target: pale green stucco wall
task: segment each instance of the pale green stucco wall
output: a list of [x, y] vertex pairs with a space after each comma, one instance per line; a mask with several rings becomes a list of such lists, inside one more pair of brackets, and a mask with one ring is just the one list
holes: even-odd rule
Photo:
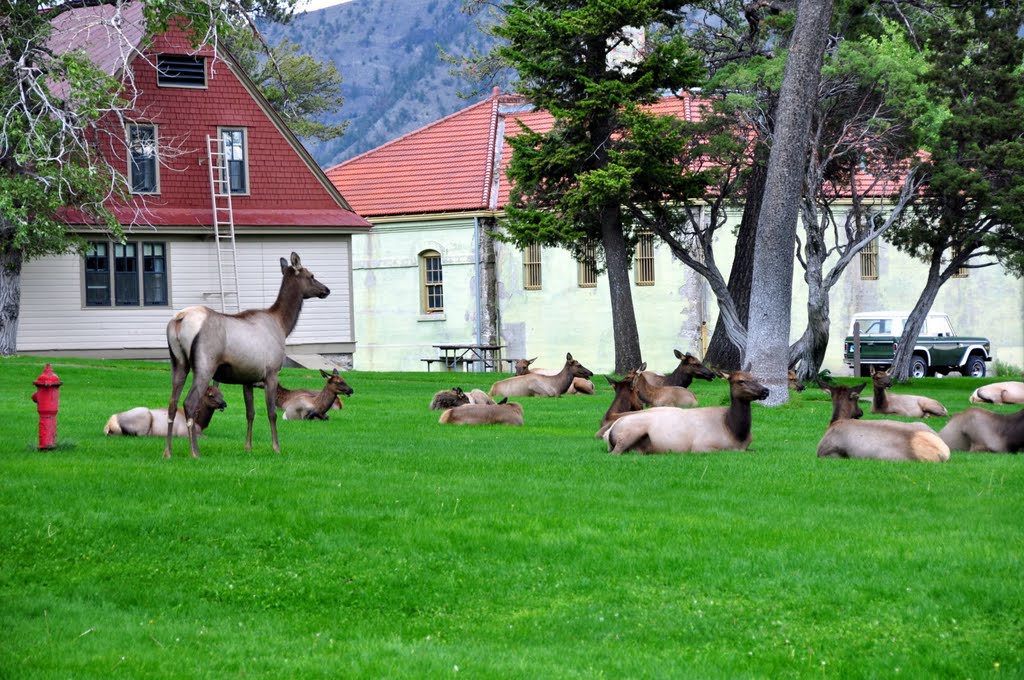
[[[353, 366], [359, 370], [425, 370], [421, 358], [437, 356], [432, 344], [476, 341], [476, 289], [473, 217], [456, 216], [376, 224], [367, 236], [353, 236], [353, 289], [357, 348]], [[524, 291], [521, 250], [499, 242], [496, 246], [500, 334], [507, 358], [538, 357], [536, 365], [557, 369], [568, 351], [596, 373], [608, 373], [615, 367], [607, 277], [599, 275], [597, 288], [578, 288], [576, 264], [565, 250], [542, 250], [543, 290]], [[632, 286], [643, 355], [652, 369], [666, 371], [675, 367], [672, 349], [701, 353], [700, 323], [706, 319], [709, 334], [713, 331], [717, 307], [703, 281], [673, 258], [666, 245], [655, 246], [655, 286]], [[996, 359], [1024, 367], [1024, 281], [1007, 276], [999, 266], [971, 271], [969, 278], [947, 282], [932, 309], [949, 314], [957, 332], [989, 336]], [[839, 376], [849, 373], [842, 361], [842, 346], [853, 312], [912, 308], [923, 286], [924, 266], [883, 242], [879, 248], [879, 280], [861, 280], [857, 259], [831, 293], [832, 334], [824, 366]], [[445, 315], [421, 315], [419, 253], [430, 248], [441, 253], [444, 265]], [[794, 304], [792, 310], [792, 339], [802, 334], [806, 318], [806, 294], [799, 265], [794, 272]], [[715, 247], [719, 269], [728, 274], [734, 242], [727, 227]]]

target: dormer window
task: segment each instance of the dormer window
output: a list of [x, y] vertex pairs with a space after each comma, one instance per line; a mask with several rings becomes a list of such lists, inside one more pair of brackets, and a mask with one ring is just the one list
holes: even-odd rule
[[161, 54], [157, 56], [158, 85], [172, 87], [184, 87], [201, 88], [206, 86], [205, 58], [199, 56]]

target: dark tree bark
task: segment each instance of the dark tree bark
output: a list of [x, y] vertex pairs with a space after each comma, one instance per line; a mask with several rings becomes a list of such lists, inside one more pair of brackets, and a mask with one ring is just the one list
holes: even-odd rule
[[788, 401], [788, 370], [795, 241], [807, 156], [808, 136], [833, 6], [832, 0], [801, 0], [798, 4], [796, 23], [781, 87], [763, 201], [757, 228], [746, 354], [744, 361], [771, 391], [765, 405], [779, 405]]
[[20, 277], [22, 266], [23, 256], [21, 251], [7, 246], [0, 246], [0, 356], [13, 356], [17, 350], [17, 331], [20, 311]]
[[617, 206], [610, 206], [602, 216], [601, 223], [602, 240], [605, 252], [612, 316], [615, 351], [615, 372], [621, 375], [637, 368], [642, 362], [639, 338], [630, 285], [630, 260], [621, 226], [621, 218]]

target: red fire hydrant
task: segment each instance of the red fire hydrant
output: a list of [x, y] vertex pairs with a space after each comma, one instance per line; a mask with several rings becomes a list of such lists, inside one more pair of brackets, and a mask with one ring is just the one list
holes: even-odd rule
[[51, 365], [47, 364], [42, 373], [34, 382], [38, 389], [32, 396], [32, 400], [37, 403], [39, 418], [39, 449], [52, 449], [56, 447], [56, 417], [59, 406], [59, 387], [63, 384], [52, 370]]

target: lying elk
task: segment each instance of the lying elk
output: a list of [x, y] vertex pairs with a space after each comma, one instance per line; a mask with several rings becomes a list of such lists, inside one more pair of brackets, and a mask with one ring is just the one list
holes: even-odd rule
[[325, 385], [321, 390], [303, 389], [290, 390], [279, 384], [277, 390], [276, 407], [284, 412], [284, 419], [289, 420], [328, 420], [327, 411], [341, 408], [341, 402], [338, 395], [352, 396], [354, 391], [335, 368], [331, 374], [321, 369], [320, 373], [327, 381]]
[[640, 400], [643, 404], [656, 407], [671, 406], [683, 408], [696, 406], [698, 402], [694, 393], [685, 387], [673, 386], [666, 386], [656, 387], [651, 385], [647, 377], [646, 364], [644, 362], [636, 372], [634, 379], [634, 385]]
[[638, 395], [634, 381], [636, 374], [635, 368], [620, 380], [616, 380], [606, 375], [606, 379], [613, 389], [614, 397], [601, 422], [599, 429], [595, 434], [595, 438], [602, 438], [608, 427], [616, 420], [627, 413], [643, 410], [643, 404]]
[[[558, 371], [542, 368], [530, 368], [531, 364], [536, 361], [537, 357], [530, 359], [519, 359], [514, 361], [513, 366], [514, 375], [518, 376], [530, 374], [536, 374], [548, 376], [557, 375]], [[572, 383], [565, 394], [584, 394], [593, 395], [595, 391], [593, 382], [586, 378], [574, 377]]]
[[[108, 420], [104, 428], [104, 435], [149, 436], [167, 436], [169, 422], [167, 409], [151, 409], [144, 407], [137, 407], [124, 412], [113, 414]], [[203, 393], [195, 419], [195, 427], [201, 432], [207, 429], [215, 411], [226, 409], [227, 405], [221, 392], [216, 385], [210, 385]], [[177, 413], [171, 428], [171, 436], [182, 437], [188, 436], [188, 430], [183, 413]]]
[[661, 375], [652, 371], [644, 371], [645, 376], [649, 384], [654, 387], [667, 386], [689, 387], [695, 377], [710, 381], [714, 379], [715, 373], [710, 369], [703, 365], [701, 361], [688, 352], [684, 355], [677, 348], [673, 354], [681, 361], [671, 373], [665, 375]]
[[467, 395], [470, 404], [492, 405], [496, 404], [495, 400], [491, 398], [488, 394], [479, 389], [472, 389]]
[[520, 403], [510, 402], [505, 398], [499, 402], [492, 404], [466, 404], [443, 411], [438, 423], [447, 424], [469, 425], [490, 424], [501, 424], [519, 426], [523, 426], [523, 407]]
[[795, 370], [790, 369], [788, 372], [788, 388], [800, 392], [805, 391], [805, 385], [800, 380]]
[[817, 448], [817, 457], [851, 458], [899, 461], [943, 462], [950, 460], [950, 449], [929, 426], [923, 423], [882, 420], [860, 421], [863, 412], [859, 405], [859, 395], [868, 383], [863, 383], [853, 388], [840, 385], [821, 386], [823, 390], [831, 396], [833, 404], [832, 419]]
[[619, 454], [632, 450], [641, 453], [682, 452], [703, 452], [723, 450], [746, 450], [752, 440], [751, 429], [752, 421], [751, 402], [766, 399], [770, 391], [761, 384], [747, 370], [721, 374], [730, 384], [730, 406], [683, 409], [672, 407], [656, 407], [641, 412], [624, 414], [607, 429], [604, 436], [609, 452]]
[[460, 387], [454, 387], [449, 390], [442, 390], [435, 393], [430, 404], [430, 410], [443, 410], [461, 405], [470, 403], [470, 399]]
[[950, 449], [977, 452], [998, 452], [1013, 453], [1024, 452], [1024, 409], [1014, 414], [1000, 414], [977, 407], [971, 407], [953, 417], [938, 434]]
[[[192, 306], [178, 312], [167, 325], [167, 335], [172, 371], [172, 389], [168, 410], [169, 423], [175, 419], [179, 398], [189, 372], [193, 372], [193, 384], [184, 401], [183, 407], [189, 427], [191, 456], [199, 458], [194, 424], [200, 399], [198, 385], [207, 385], [212, 379], [221, 383], [242, 385], [247, 417], [246, 451], [251, 450], [254, 413], [253, 384], [261, 381], [265, 384], [267, 412], [274, 451], [280, 452], [276, 419], [276, 401], [279, 372], [285, 357], [285, 340], [295, 327], [305, 299], [313, 297], [326, 298], [331, 291], [301, 265], [300, 257], [293, 251], [290, 263], [281, 257], [282, 282], [275, 302], [269, 309], [246, 310], [236, 314], [223, 314], [204, 306]], [[171, 458], [172, 438], [168, 432], [164, 457]]]
[[980, 387], [973, 392], [969, 399], [970, 403], [1016, 404], [1024, 404], [1024, 382], [1013, 381], [994, 383]]
[[899, 415], [914, 418], [925, 418], [931, 416], [947, 416], [948, 412], [944, 406], [936, 400], [928, 397], [902, 394], [893, 394], [887, 391], [892, 385], [891, 373], [886, 369], [872, 370], [873, 397], [871, 410], [872, 414], [884, 414]]
[[594, 374], [573, 358], [571, 353], [567, 353], [565, 365], [557, 374], [549, 376], [536, 373], [530, 373], [501, 380], [493, 384], [489, 392], [491, 397], [522, 397], [527, 396], [558, 397], [565, 393], [572, 384], [574, 378], [589, 378]]

